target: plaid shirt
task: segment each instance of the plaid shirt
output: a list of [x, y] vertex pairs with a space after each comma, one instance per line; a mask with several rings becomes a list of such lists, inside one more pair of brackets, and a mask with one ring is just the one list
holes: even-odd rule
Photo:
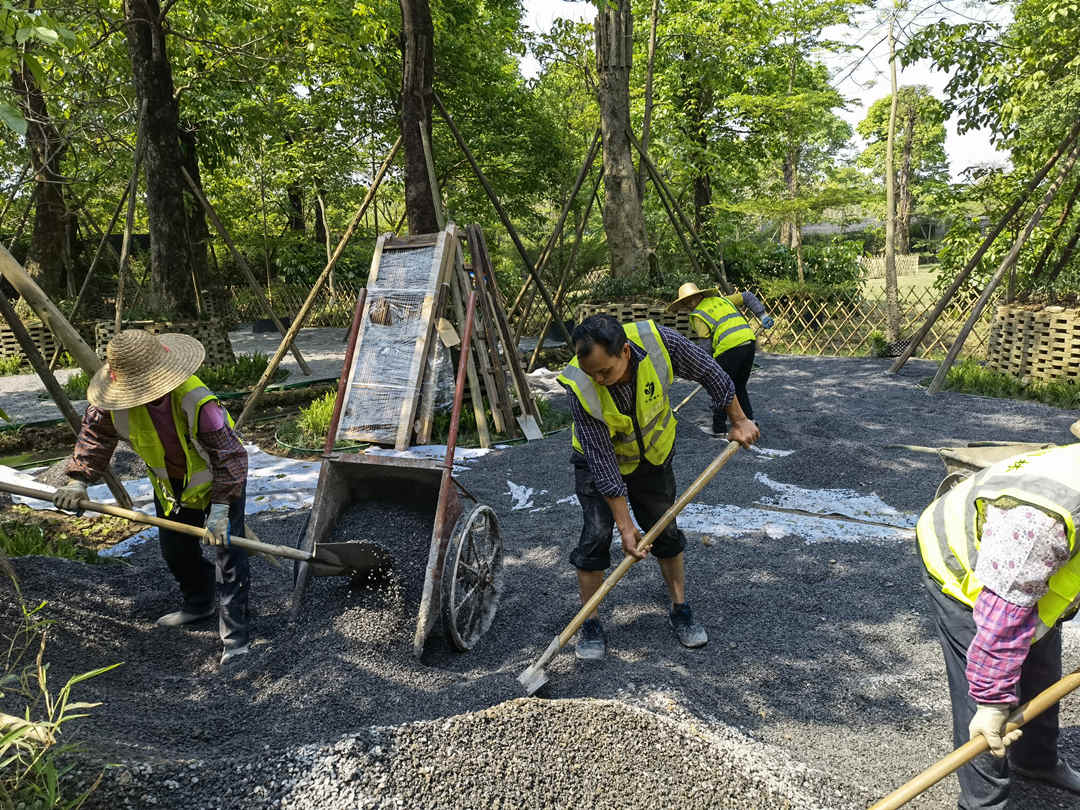
[[1068, 542], [1063, 525], [1058, 519], [1032, 506], [1021, 504], [1005, 508], [988, 503], [975, 574], [984, 586], [976, 600], [973, 613], [977, 632], [968, 650], [966, 672], [970, 696], [980, 704], [1018, 704], [1017, 685], [1039, 622], [1037, 603], [1047, 592], [1049, 579], [1069, 558]]
[[[569, 406], [578, 438], [584, 452], [584, 460], [592, 475], [597, 491], [604, 497], [626, 497], [627, 487], [620, 473], [609, 431], [605, 422], [588, 414], [574, 393], [568, 389]], [[709, 354], [673, 329], [657, 325], [661, 339], [670, 356], [675, 376], [700, 383], [712, 399], [714, 410], [725, 410], [734, 397], [734, 385], [730, 378]], [[619, 412], [634, 418], [636, 427], [635, 402], [637, 365], [646, 357], [646, 351], [629, 340], [631, 356], [630, 360], [631, 370], [629, 382], [606, 386]]]
[[[227, 425], [216, 430], [203, 431], [204, 424], [220, 424], [220, 420], [202, 417], [209, 407], [223, 407], [215, 401], [206, 405], [200, 413], [200, 429], [196, 437], [208, 455], [212, 475], [211, 502], [227, 504], [239, 499], [247, 478], [248, 460], [246, 451], [233, 430]], [[69, 476], [89, 483], [98, 479], [105, 470], [119, 440], [109, 412], [91, 405], [87, 407], [67, 472]]]

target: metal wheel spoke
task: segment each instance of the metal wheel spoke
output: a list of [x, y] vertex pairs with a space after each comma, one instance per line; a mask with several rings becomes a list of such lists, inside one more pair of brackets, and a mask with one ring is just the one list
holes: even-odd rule
[[480, 589], [480, 583], [476, 583], [472, 587], [461, 600], [455, 608], [455, 612], [459, 613], [463, 609], [465, 605]]

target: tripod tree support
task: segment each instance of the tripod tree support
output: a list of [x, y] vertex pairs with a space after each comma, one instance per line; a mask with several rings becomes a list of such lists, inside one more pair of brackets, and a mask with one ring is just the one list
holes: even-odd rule
[[[6, 321], [27, 358], [66, 420], [74, 434], [78, 436], [81, 426], [81, 420], [71, 404], [62, 387], [49, 369], [47, 364], [6, 295], [0, 292], [0, 313]], [[105, 470], [103, 478], [118, 504], [129, 509], [133, 505], [130, 497], [119, 480], [110, 468]]]
[[1080, 118], [1069, 133], [1061, 142], [1047, 161], [1029, 181], [1008, 209], [989, 232], [965, 267], [956, 277], [948, 289], [944, 292], [933, 310], [913, 337], [904, 351], [889, 368], [889, 373], [897, 373], [915, 353], [956, 293], [982, 259], [989, 248], [1058, 161], [1068, 150], [1080, 135]]
[[432, 93], [435, 103], [450, 130], [497, 212], [503, 225], [507, 230], [527, 269], [537, 286], [549, 311], [558, 324], [568, 345], [572, 342], [569, 332], [558, 316], [554, 303], [550, 294], [529, 258], [521, 240], [494, 190], [478, 165], [474, 156], [437, 93]]
[[[181, 166], [181, 171], [187, 184], [204, 209], [208, 217], [228, 247], [231, 254], [244, 275], [247, 282], [254, 292], [263, 309], [268, 315], [284, 339], [288, 330], [273, 310], [272, 306], [256, 279], [250, 267], [235, 245], [230, 235], [211, 204], [185, 168]], [[303, 374], [311, 376], [311, 369], [296, 346], [289, 346]]]
[[383, 178], [402, 144], [400, 135], [390, 150], [372, 181], [371, 185], [357, 212], [349, 223], [331, 257], [315, 282], [311, 291], [303, 303], [268, 366], [247, 400], [241, 413], [235, 424], [236, 429], [239, 429], [263, 394], [267, 385], [279, 366], [281, 361], [298, 334], [322, 288], [374, 198]]

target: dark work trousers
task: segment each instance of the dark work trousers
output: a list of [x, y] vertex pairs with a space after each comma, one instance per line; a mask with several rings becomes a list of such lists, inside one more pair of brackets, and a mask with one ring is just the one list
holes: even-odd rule
[[[571, 552], [570, 561], [575, 568], [586, 571], [604, 571], [610, 566], [610, 549], [613, 535], [614, 517], [607, 501], [598, 491], [583, 455], [574, 452], [575, 491], [583, 511], [583, 527], [577, 547]], [[675, 482], [670, 457], [664, 465], [656, 466], [643, 461], [633, 472], [623, 477], [628, 489], [627, 498], [636, 520], [645, 533], [675, 502]], [[675, 557], [684, 550], [686, 542], [685, 536], [673, 520], [657, 538], [650, 550], [650, 554], [659, 559]]]
[[756, 349], [756, 341], [751, 341], [742, 345], [734, 347], [724, 352], [715, 359], [733, 381], [737, 399], [747, 418], [753, 419], [753, 411], [747, 389], [747, 384], [752, 371]]
[[[1052, 768], [1057, 762], [1058, 720], [1058, 704], [1024, 725], [1023, 737], [1007, 747], [1007, 758], [999, 759], [986, 752], [957, 771], [962, 793], [957, 806], [963, 810], [998, 810], [1007, 806], [1010, 786], [1009, 761], [1023, 768], [1035, 770]], [[966, 677], [967, 651], [976, 633], [972, 609], [944, 594], [939, 586], [923, 569], [924, 582], [935, 609], [937, 629], [945, 660], [952, 706], [954, 746], [959, 747], [969, 740], [968, 727], [978, 706], [968, 693], [969, 685]], [[1061, 678], [1062, 637], [1059, 625], [1032, 646], [1022, 668], [1018, 691], [1021, 704], [1030, 699]]]
[[[184, 610], [204, 612], [213, 605], [216, 591], [219, 604], [219, 630], [226, 650], [242, 646], [249, 642], [249, 601], [250, 577], [247, 551], [239, 548], [214, 546], [216, 565], [212, 565], [203, 555], [201, 542], [198, 538], [159, 527], [159, 537], [162, 554], [182, 593]], [[155, 509], [158, 516], [202, 528], [209, 511], [181, 506], [173, 515], [167, 515], [160, 501], [155, 496]], [[239, 498], [229, 505], [230, 534], [244, 536], [244, 531], [246, 492], [242, 492]], [[174, 495], [178, 502], [183, 488], [183, 480], [171, 479]]]

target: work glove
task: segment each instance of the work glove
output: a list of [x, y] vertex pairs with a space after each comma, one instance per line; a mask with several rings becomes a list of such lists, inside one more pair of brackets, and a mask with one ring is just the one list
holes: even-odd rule
[[213, 503], [211, 507], [205, 525], [205, 532], [206, 542], [212, 545], [229, 547], [230, 543], [229, 504]]
[[1003, 735], [1006, 723], [1011, 712], [1011, 707], [1003, 705], [979, 704], [976, 712], [969, 725], [969, 739], [974, 739], [981, 734], [986, 740], [993, 755], [998, 758], [1003, 758], [1005, 754], [1005, 748], [1017, 740], [1022, 736], [1022, 729], [1016, 729]]
[[78, 505], [81, 500], [87, 499], [87, 484], [81, 480], [71, 478], [66, 484], [55, 491], [53, 498], [54, 505], [59, 509], [80, 514], [83, 512]]
[[767, 330], [773, 327], [775, 322], [772, 316], [765, 314], [760, 318], [761, 325], [763, 329]]

